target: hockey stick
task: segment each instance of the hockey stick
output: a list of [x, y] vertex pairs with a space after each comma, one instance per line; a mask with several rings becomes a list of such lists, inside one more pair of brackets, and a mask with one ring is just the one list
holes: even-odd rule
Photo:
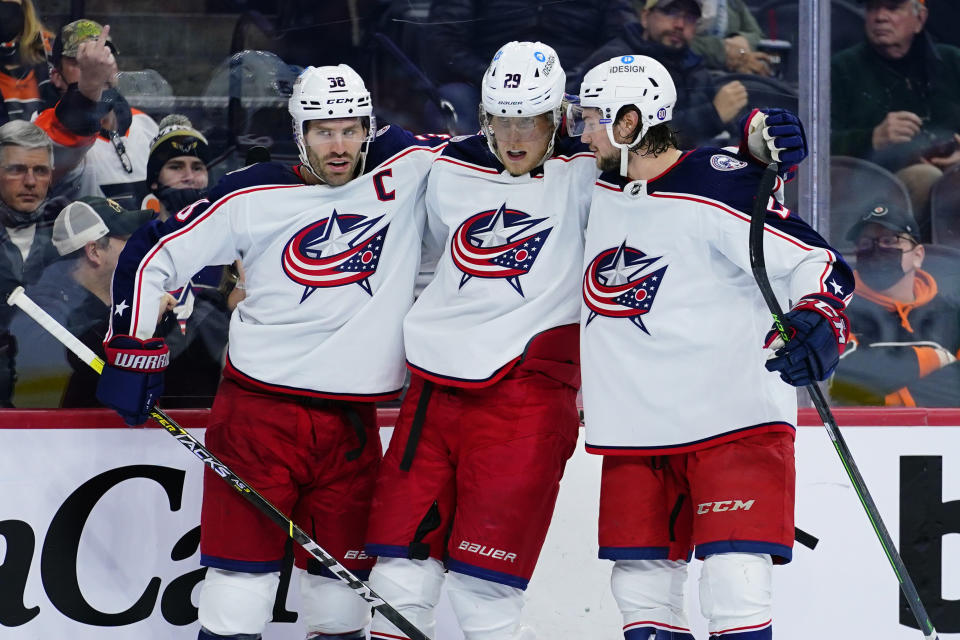
[[[202, 444], [173, 420], [158, 406], [149, 413], [162, 427], [236, 490], [261, 513], [281, 527], [314, 558], [352, 589], [411, 640], [430, 640], [429, 638], [307, 535], [302, 529], [225, 465]], [[18, 307], [39, 324], [55, 338], [98, 373], [102, 372], [105, 363], [97, 355], [29, 298], [21, 287], [17, 287], [7, 298], [7, 303]]]
[[[915, 586], [886, 527], [839, 428], [820, 387], [814, 382], [806, 387], [862, 505], [900, 584], [901, 589], [924, 637], [928, 640], [936, 640], [938, 635], [928, 615]], [[763, 174], [755, 197], [749, 231], [749, 252], [752, 271], [764, 299], [773, 317], [774, 326], [783, 342], [790, 341], [783, 320], [783, 312], [773, 291], [766, 272], [763, 245], [766, 210], [778, 175], [778, 164], [772, 161], [767, 167]]]

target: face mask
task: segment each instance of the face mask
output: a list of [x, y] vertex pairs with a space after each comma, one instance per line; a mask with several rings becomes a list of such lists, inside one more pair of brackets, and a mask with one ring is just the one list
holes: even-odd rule
[[24, 212], [13, 209], [0, 199], [0, 223], [9, 228], [21, 229], [33, 224], [38, 220], [42, 213], [46, 200], [42, 201], [38, 207], [32, 212]]
[[173, 215], [189, 205], [205, 197], [206, 190], [189, 188], [183, 189], [177, 189], [165, 186], [161, 186], [155, 193], [169, 214]]
[[0, 63], [5, 64], [16, 64], [19, 60], [19, 40], [10, 45], [4, 44], [0, 46]]
[[874, 291], [882, 291], [896, 284], [904, 275], [902, 264], [903, 250], [896, 248], [882, 248], [878, 246], [870, 250], [860, 251], [856, 253], [857, 270], [862, 280]]
[[24, 25], [24, 13], [21, 5], [11, 2], [0, 2], [0, 42], [5, 43], [17, 38], [22, 32]]

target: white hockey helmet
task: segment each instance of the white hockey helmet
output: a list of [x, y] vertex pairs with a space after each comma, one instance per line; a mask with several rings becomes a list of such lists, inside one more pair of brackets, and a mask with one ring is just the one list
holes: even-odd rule
[[[494, 134], [490, 125], [491, 117], [528, 117], [544, 114], [550, 115], [555, 132], [561, 121], [561, 110], [566, 79], [565, 73], [553, 48], [541, 42], [523, 42], [513, 41], [504, 45], [494, 56], [482, 79], [479, 121], [491, 151], [499, 157]], [[551, 155], [553, 148], [553, 135], [542, 161]]]
[[[580, 105], [572, 105], [568, 111], [568, 132], [572, 135], [580, 135], [583, 131], [582, 108], [594, 108], [600, 110], [600, 123], [604, 125], [608, 138], [613, 145], [621, 149], [621, 174], [625, 176], [629, 150], [643, 139], [650, 127], [670, 121], [677, 98], [676, 88], [669, 72], [661, 63], [651, 57], [638, 55], [624, 55], [613, 58], [594, 67], [584, 76], [579, 93]], [[614, 137], [613, 124], [620, 109], [625, 106], [635, 106], [640, 114], [641, 128], [632, 141], [618, 143]]]
[[375, 137], [376, 127], [370, 94], [359, 74], [345, 63], [334, 66], [308, 67], [296, 78], [288, 105], [288, 109], [293, 120], [293, 134], [302, 164], [317, 177], [317, 173], [309, 163], [304, 136], [304, 124], [311, 120], [360, 117], [368, 119], [367, 126], [368, 130], [357, 173], [362, 173], [368, 144]]

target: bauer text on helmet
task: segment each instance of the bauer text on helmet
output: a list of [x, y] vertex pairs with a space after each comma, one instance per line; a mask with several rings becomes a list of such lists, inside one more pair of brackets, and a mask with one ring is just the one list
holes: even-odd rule
[[307, 67], [296, 80], [288, 106], [293, 122], [294, 139], [298, 148], [306, 180], [337, 186], [347, 183], [363, 171], [367, 148], [375, 133], [376, 127], [370, 94], [360, 76], [347, 65], [341, 64], [336, 66]]
[[[670, 121], [676, 100], [676, 90], [670, 74], [662, 64], [650, 57], [628, 54], [613, 58], [592, 68], [584, 77], [580, 91], [580, 105], [572, 105], [568, 110], [568, 132], [572, 135], [588, 134], [587, 125], [604, 129], [609, 142], [621, 150], [621, 172], [626, 170], [627, 153], [638, 145], [651, 127]], [[639, 112], [640, 125], [631, 139], [618, 141], [614, 134], [613, 126], [623, 107], [633, 107]], [[596, 117], [584, 118], [588, 112]]]
[[479, 120], [489, 147], [511, 175], [522, 175], [542, 164], [552, 154], [554, 137], [561, 118], [561, 107], [566, 78], [556, 53], [551, 47], [539, 42], [519, 42], [513, 41], [503, 46], [494, 56], [482, 80]]

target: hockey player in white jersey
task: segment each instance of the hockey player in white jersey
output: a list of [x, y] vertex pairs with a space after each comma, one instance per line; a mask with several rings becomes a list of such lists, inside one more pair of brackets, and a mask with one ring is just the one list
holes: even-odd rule
[[[434, 611], [446, 573], [447, 593], [467, 640], [512, 640], [519, 637], [523, 592], [532, 574], [550, 521], [564, 464], [576, 447], [579, 422], [575, 402], [578, 385], [578, 267], [590, 185], [596, 176], [593, 156], [576, 140], [558, 138], [565, 74], [553, 48], [538, 42], [511, 42], [497, 52], [483, 79], [480, 119], [484, 134], [454, 139], [434, 164], [428, 181], [426, 246], [439, 258], [435, 275], [404, 320], [404, 340], [412, 381], [378, 479], [366, 553], [379, 556], [370, 585], [430, 637], [435, 637]], [[376, 614], [370, 636], [378, 640], [395, 640], [406, 637]]]
[[612, 590], [621, 610], [626, 640], [691, 640], [682, 593], [691, 556], [703, 559], [699, 601], [712, 639], [765, 640], [772, 638], [772, 565], [789, 562], [792, 554], [795, 470], [793, 445], [797, 412], [795, 387], [826, 378], [836, 365], [848, 334], [843, 308], [854, 287], [851, 270], [827, 242], [775, 198], [770, 198], [765, 219], [766, 264], [779, 297], [793, 304], [785, 319], [793, 338], [773, 354], [762, 347], [771, 342], [770, 316], [751, 273], [748, 251], [749, 214], [763, 167], [720, 149], [679, 150], [669, 123], [676, 95], [670, 75], [655, 59], [623, 55], [593, 68], [583, 79], [576, 129], [595, 152], [602, 174], [594, 189], [582, 271], [581, 351], [587, 450], [604, 457], [599, 516], [600, 558], [613, 559]]
[[[370, 585], [428, 635], [435, 635], [434, 609], [444, 582], [457, 618], [467, 640], [514, 640], [532, 633], [520, 627], [523, 594], [536, 564], [552, 514], [565, 463], [574, 450], [579, 428], [574, 396], [579, 385], [578, 327], [583, 231], [596, 172], [595, 156], [578, 140], [559, 135], [565, 75], [553, 49], [539, 42], [511, 42], [496, 53], [483, 79], [480, 118], [484, 134], [454, 139], [435, 161], [428, 182], [426, 243], [439, 258], [435, 276], [404, 320], [404, 340], [412, 381], [380, 472], [367, 539], [367, 553], [379, 556]], [[370, 633], [376, 640], [399, 640], [405, 636], [377, 614]]]
[[[419, 206], [432, 158], [442, 149], [442, 141], [420, 141], [404, 130], [388, 126], [377, 129], [369, 93], [359, 75], [345, 65], [306, 69], [297, 80], [289, 104], [301, 163], [293, 168], [276, 163], [260, 163], [229, 174], [204, 198], [162, 223], [155, 222], [132, 237], [114, 275], [111, 326], [106, 347], [107, 359], [97, 396], [132, 424], [143, 423], [161, 388], [167, 348], [153, 333], [162, 292], [178, 288], [205, 265], [244, 261], [247, 294], [231, 317], [227, 361], [206, 434], [206, 447], [362, 579], [374, 562], [363, 553], [363, 541], [381, 450], [373, 401], [398, 396], [405, 376], [401, 322], [411, 303], [419, 261], [423, 213]], [[201, 520], [201, 563], [209, 568], [199, 596], [200, 639], [258, 639], [271, 618], [286, 534], [245, 502], [232, 487], [206, 469]], [[297, 546], [295, 561], [301, 572], [301, 617], [311, 639], [361, 640], [370, 616], [369, 605]]]

